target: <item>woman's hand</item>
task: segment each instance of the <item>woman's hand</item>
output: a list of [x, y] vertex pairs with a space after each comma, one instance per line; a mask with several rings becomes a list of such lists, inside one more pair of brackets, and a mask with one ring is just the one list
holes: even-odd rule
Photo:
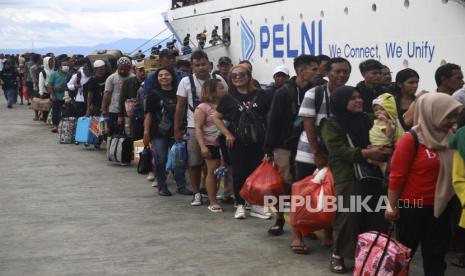
[[234, 144], [235, 138], [233, 135], [228, 134], [227, 136], [226, 134], [226, 145], [228, 148], [232, 148]]
[[201, 148], [201, 153], [204, 158], [210, 158], [211, 156], [210, 152], [208, 148], [209, 147], [204, 146], [202, 147]]

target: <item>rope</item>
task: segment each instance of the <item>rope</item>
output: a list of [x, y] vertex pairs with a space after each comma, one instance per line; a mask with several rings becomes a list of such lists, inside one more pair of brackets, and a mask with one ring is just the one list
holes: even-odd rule
[[167, 28], [164, 29], [160, 32], [142, 44], [132, 51], [131, 50], [130, 55], [135, 52], [141, 48], [145, 45], [147, 44], [158, 36], [163, 33], [167, 30], [169, 29]]

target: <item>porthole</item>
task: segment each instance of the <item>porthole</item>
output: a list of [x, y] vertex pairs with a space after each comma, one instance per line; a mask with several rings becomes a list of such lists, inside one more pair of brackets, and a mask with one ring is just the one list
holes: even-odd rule
[[377, 6], [374, 2], [374, 4], [372, 4], [372, 11], [376, 12], [377, 10]]
[[346, 7], [344, 8], [344, 12], [347, 16], [349, 12], [349, 11], [348, 7]]
[[409, 0], [405, 0], [404, 2], [404, 6], [405, 8], [409, 8], [410, 2]]

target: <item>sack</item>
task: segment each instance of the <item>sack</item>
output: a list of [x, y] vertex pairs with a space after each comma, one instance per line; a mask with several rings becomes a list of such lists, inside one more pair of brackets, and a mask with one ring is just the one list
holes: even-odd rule
[[50, 99], [43, 99], [36, 97], [35, 96], [32, 100], [32, 109], [38, 111], [48, 111], [51, 109], [52, 103]]
[[76, 121], [74, 117], [70, 117], [66, 118], [62, 118], [58, 126], [58, 135], [59, 143], [62, 144], [70, 144], [74, 143], [75, 131], [76, 125]]
[[257, 113], [253, 110], [253, 106], [258, 96], [258, 93], [251, 102], [249, 106], [245, 106], [236, 99], [232, 97], [243, 110], [240, 115], [238, 123], [234, 127], [233, 133], [234, 132], [238, 140], [247, 145], [257, 143], [262, 143], [264, 140], [266, 132], [265, 126], [263, 121]]
[[253, 205], [257, 205], [264, 206], [264, 196], [278, 196], [284, 194], [284, 189], [283, 185], [284, 181], [278, 170], [275, 165], [264, 160], [246, 180], [240, 192], [240, 195], [244, 200]]
[[133, 141], [131, 137], [125, 135], [123, 130], [121, 134], [117, 134], [107, 138], [107, 157], [109, 161], [118, 163], [126, 165], [126, 164], [130, 164], [132, 155], [133, 147]]
[[106, 66], [107, 66], [108, 72], [114, 72], [117, 68], [117, 60], [124, 55], [123, 54], [120, 50], [97, 50], [99, 51], [94, 51], [89, 55], [87, 57], [90, 61], [91, 65], [92, 64], [97, 60], [101, 60], [105, 62]]
[[388, 235], [373, 231], [358, 235], [355, 256], [355, 265], [353, 275], [356, 276], [404, 276], [408, 275], [408, 267], [411, 260], [411, 250]]
[[91, 131], [90, 130], [91, 123], [94, 119], [91, 117], [80, 117], [77, 122], [76, 132], [75, 139], [76, 143], [81, 143], [87, 145], [97, 145], [99, 142], [98, 136], [93, 135]]
[[138, 155], [140, 156], [138, 165], [137, 170], [138, 173], [141, 174], [147, 174], [151, 171], [152, 167], [152, 157], [151, 150], [147, 147], [143, 148], [145, 149]]
[[125, 102], [125, 107], [127, 116], [132, 119], [134, 117], [134, 113], [135, 107], [137, 104], [137, 99], [133, 98], [135, 99], [127, 99]]
[[316, 170], [313, 175], [311, 175], [297, 182], [292, 185], [292, 196], [298, 196], [305, 199], [305, 203], [302, 205], [296, 205], [297, 201], [291, 200], [291, 207], [290, 222], [293, 227], [302, 233], [302, 235], [306, 235], [322, 229], [327, 229], [331, 228], [336, 211], [329, 211], [331, 206], [328, 206], [326, 199], [331, 196], [334, 196], [334, 181], [332, 173], [328, 166], [320, 170]]
[[105, 130], [105, 118], [102, 116], [93, 116], [92, 119], [89, 129], [92, 134], [97, 137], [99, 137], [103, 135]]
[[[365, 161], [362, 161], [364, 162], [354, 164], [355, 175], [357, 180], [361, 183], [364, 184], [369, 184], [374, 182], [381, 183], [383, 182], [383, 178], [384, 178], [382, 173], [378, 166], [369, 163]], [[354, 146], [350, 137], [349, 134], [346, 134], [347, 139], [350, 146], [354, 148]]]
[[26, 101], [29, 101], [30, 97], [30, 93], [29, 88], [27, 85], [22, 85], [22, 88], [21, 86], [23, 96]]

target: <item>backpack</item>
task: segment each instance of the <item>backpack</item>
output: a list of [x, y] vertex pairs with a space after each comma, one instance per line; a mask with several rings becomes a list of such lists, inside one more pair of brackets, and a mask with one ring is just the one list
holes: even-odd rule
[[191, 88], [191, 93], [193, 105], [192, 107], [189, 103], [188, 105], [189, 109], [193, 112], [195, 112], [196, 107], [200, 104], [200, 101], [197, 95], [197, 92], [195, 84], [193, 77], [193, 75], [189, 75], [189, 79]]
[[326, 87], [327, 89], [327, 84], [323, 84], [325, 85], [320, 85], [315, 88], [315, 107], [316, 115], [318, 115], [321, 108], [321, 106], [323, 102], [323, 98], [324, 96], [326, 101], [325, 104], [326, 108], [326, 112], [328, 119], [330, 116], [330, 102], [329, 98], [328, 93], [325, 93]]
[[237, 125], [233, 124], [233, 131], [236, 135], [239, 141], [240, 141], [246, 145], [251, 144], [258, 143], [262, 143], [264, 140], [266, 131], [264, 122], [263, 122], [258, 114], [254, 111], [253, 107], [258, 97], [258, 92], [247, 107], [243, 104], [233, 96], [230, 97], [237, 103], [240, 108], [241, 112]]

